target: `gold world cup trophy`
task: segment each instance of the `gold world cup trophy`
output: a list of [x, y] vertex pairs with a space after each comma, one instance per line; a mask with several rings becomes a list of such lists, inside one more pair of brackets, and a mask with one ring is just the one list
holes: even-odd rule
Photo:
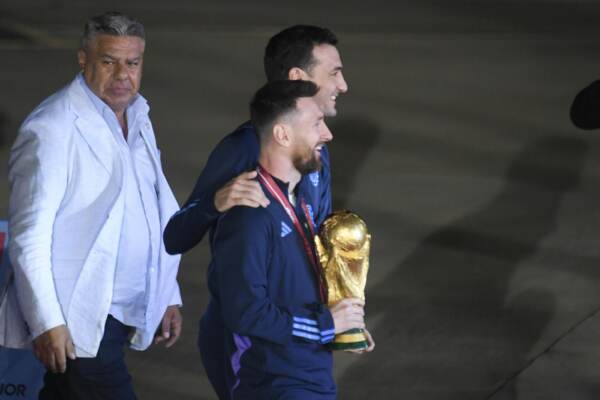
[[[333, 212], [323, 223], [318, 234], [315, 238], [316, 249], [320, 263], [324, 271], [328, 294], [328, 303], [330, 307], [345, 298], [356, 297], [365, 300], [365, 290], [367, 274], [369, 267], [370, 235], [367, 230], [365, 222], [356, 214], [346, 210]], [[332, 344], [333, 350], [351, 350], [364, 349], [368, 347], [367, 340], [362, 329], [351, 329], [336, 336]]]

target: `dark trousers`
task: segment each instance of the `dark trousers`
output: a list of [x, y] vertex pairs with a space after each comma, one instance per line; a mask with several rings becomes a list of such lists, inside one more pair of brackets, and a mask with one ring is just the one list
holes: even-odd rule
[[105, 325], [105, 330], [96, 358], [78, 358], [74, 360], [67, 359], [67, 368], [65, 373], [59, 374], [47, 372], [44, 378], [44, 385], [39, 395], [40, 400], [136, 400], [131, 379], [124, 361], [124, 348], [131, 332], [132, 328], [124, 325], [109, 315]]
[[198, 344], [203, 364], [208, 378], [219, 399], [220, 400], [230, 400], [231, 396], [230, 389], [227, 384], [227, 376], [231, 370], [226, 358], [224, 338], [225, 333], [225, 329], [220, 316], [216, 317], [217, 314], [213, 307], [213, 303], [210, 303], [206, 312], [200, 322], [200, 326], [198, 340]]

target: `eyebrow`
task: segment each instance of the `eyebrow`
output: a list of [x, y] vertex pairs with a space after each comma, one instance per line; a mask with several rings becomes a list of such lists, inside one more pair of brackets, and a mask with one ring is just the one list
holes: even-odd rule
[[[109, 54], [101, 54], [100, 57], [101, 58], [113, 60], [117, 60], [117, 58]], [[136, 57], [131, 59], [127, 58], [124, 60], [130, 62], [134, 61], [138, 61], [142, 59], [141, 55], [140, 57]]]

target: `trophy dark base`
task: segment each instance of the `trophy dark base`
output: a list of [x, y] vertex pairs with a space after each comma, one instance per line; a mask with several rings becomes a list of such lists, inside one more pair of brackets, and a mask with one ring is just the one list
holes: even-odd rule
[[340, 334], [335, 337], [334, 341], [330, 345], [331, 350], [362, 350], [368, 348], [368, 343], [362, 329], [351, 329]]

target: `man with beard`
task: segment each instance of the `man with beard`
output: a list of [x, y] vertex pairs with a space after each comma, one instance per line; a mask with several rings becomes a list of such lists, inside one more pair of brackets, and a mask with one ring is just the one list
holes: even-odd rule
[[209, 285], [212, 309], [220, 313], [225, 325], [225, 352], [231, 366], [226, 378], [227, 387], [231, 398], [335, 399], [336, 391], [332, 371], [333, 363], [331, 351], [324, 345], [333, 340], [335, 334], [354, 328], [364, 328], [364, 302], [356, 298], [342, 300], [330, 309], [326, 305], [326, 283], [317, 262], [314, 246], [316, 222], [307, 205], [313, 193], [310, 175], [321, 168], [321, 150], [332, 136], [323, 119], [324, 115], [314, 97], [319, 90], [314, 83], [300, 80], [269, 82], [255, 94], [251, 104], [252, 123], [259, 135], [260, 152], [256, 168], [259, 183], [269, 201], [268, 207], [233, 207], [219, 219], [213, 242], [213, 257], [209, 271]]
[[[259, 156], [259, 140], [255, 128], [251, 122], [246, 122], [224, 138], [212, 152], [189, 198], [180, 210], [170, 220], [164, 232], [165, 247], [170, 254], [184, 253], [200, 242], [207, 230], [211, 229], [211, 243], [214, 247], [214, 231], [219, 217], [233, 206], [268, 207], [269, 200], [256, 180], [257, 174], [254, 168]], [[264, 68], [268, 81], [283, 80], [307, 80], [316, 83], [320, 90], [313, 98], [326, 117], [337, 115], [336, 102], [338, 95], [346, 92], [348, 88], [342, 72], [342, 63], [337, 47], [338, 39], [330, 30], [316, 26], [296, 25], [283, 30], [272, 37], [266, 46], [264, 58]], [[230, 366], [223, 353], [223, 325], [219, 313], [210, 306], [201, 321], [198, 342], [202, 359], [208, 377], [220, 399], [227, 399], [229, 395], [224, 378]], [[331, 212], [331, 199], [329, 157], [328, 149], [324, 144], [320, 149], [321, 170], [310, 173], [310, 185], [305, 189], [311, 193], [307, 201], [307, 209], [313, 214], [318, 226]]]

